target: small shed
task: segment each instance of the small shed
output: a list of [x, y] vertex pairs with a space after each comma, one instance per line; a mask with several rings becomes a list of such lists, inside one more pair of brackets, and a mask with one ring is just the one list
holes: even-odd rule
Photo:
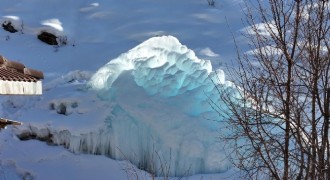
[[[0, 55], [0, 95], [42, 95], [42, 83], [41, 81], [44, 77], [43, 72], [25, 67], [25, 65], [19, 62], [11, 61]], [[3, 118], [0, 118], [0, 129], [4, 128], [8, 125], [21, 125], [21, 122], [11, 120]]]
[[11, 61], [7, 59], [0, 55], [0, 94], [5, 95], [41, 95], [42, 93], [42, 83], [41, 81], [44, 77], [43, 72], [25, 67], [25, 65], [19, 62]]

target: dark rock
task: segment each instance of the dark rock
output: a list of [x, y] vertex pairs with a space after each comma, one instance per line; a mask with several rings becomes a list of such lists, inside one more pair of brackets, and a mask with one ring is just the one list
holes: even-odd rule
[[23, 133], [16, 135], [20, 140], [24, 141], [32, 139], [36, 139], [37, 137], [36, 133], [28, 132], [23, 132]]
[[58, 114], [68, 115], [67, 112], [67, 108], [65, 104], [61, 103], [58, 108], [57, 111]]
[[77, 108], [78, 107], [78, 103], [77, 102], [73, 102], [71, 105], [72, 108]]
[[9, 32], [14, 33], [18, 32], [18, 30], [17, 30], [13, 27], [11, 22], [4, 22], [2, 25], [3, 29]]
[[58, 37], [53, 34], [44, 31], [42, 32], [38, 35], [38, 39], [47, 44], [52, 45], [58, 45], [57, 39]]
[[55, 110], [56, 108], [56, 106], [54, 102], [51, 102], [49, 105], [49, 109], [51, 110]]

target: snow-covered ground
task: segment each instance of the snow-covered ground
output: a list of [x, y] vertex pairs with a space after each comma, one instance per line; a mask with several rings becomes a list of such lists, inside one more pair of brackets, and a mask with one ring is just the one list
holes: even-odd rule
[[[43, 95], [34, 97], [18, 96], [1, 96], [0, 116], [24, 122], [24, 126], [12, 127], [0, 131], [0, 179], [22, 179], [22, 177], [36, 179], [134, 179], [137, 174], [142, 179], [152, 178], [148, 173], [138, 170], [135, 166], [153, 171], [160, 176], [167, 176], [169, 173], [162, 173], [162, 165], [168, 164], [170, 176], [189, 175], [189, 179], [205, 179], [238, 178], [238, 173], [230, 166], [221, 143], [217, 137], [217, 130], [221, 124], [206, 120], [217, 118], [208, 105], [208, 97], [218, 98], [209, 79], [217, 73], [222, 77], [221, 82], [230, 88], [230, 83], [225, 81], [223, 71], [218, 69], [231, 64], [236, 55], [231, 34], [236, 33], [241, 29], [241, 14], [239, 0], [216, 1], [216, 7], [209, 7], [206, 0], [164, 1], [140, 0], [121, 2], [112, 0], [86, 1], [64, 0], [1, 0], [0, 5], [0, 24], [10, 22], [19, 31], [12, 34], [0, 28], [0, 53], [9, 59], [21, 62], [32, 68], [42, 70], [45, 74]], [[60, 46], [50, 46], [38, 40], [37, 35], [44, 31], [52, 33], [59, 37]], [[35, 138], [40, 140], [21, 141], [16, 135], [22, 138]], [[239, 43], [245, 44], [243, 38]]]

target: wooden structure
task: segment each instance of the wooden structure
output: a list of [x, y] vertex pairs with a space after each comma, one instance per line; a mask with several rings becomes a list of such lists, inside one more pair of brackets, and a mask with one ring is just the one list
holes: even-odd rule
[[9, 95], [41, 95], [42, 93], [42, 85], [41, 81], [44, 77], [43, 73], [40, 71], [35, 70], [27, 68], [24, 64], [18, 62], [12, 61], [7, 60], [7, 59], [0, 55], [0, 94]]
[[[27, 68], [24, 64], [17, 62], [9, 60], [0, 55], [0, 94], [5, 95], [42, 95], [42, 83], [41, 81], [44, 77], [43, 73], [40, 71]], [[0, 129], [4, 128], [7, 125], [20, 125], [23, 124], [17, 121], [13, 121], [8, 119], [0, 118]]]
[[2, 129], [6, 127], [8, 125], [22, 125], [23, 123], [16, 121], [11, 120], [3, 118], [0, 118], [0, 129]]

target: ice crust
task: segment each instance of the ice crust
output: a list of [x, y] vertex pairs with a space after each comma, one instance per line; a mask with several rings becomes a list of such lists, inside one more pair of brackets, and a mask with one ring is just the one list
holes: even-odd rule
[[[98, 131], [78, 137], [70, 136], [69, 148], [74, 152], [85, 151], [92, 153], [106, 154], [117, 159], [127, 159], [139, 167], [154, 172], [158, 175], [164, 175], [161, 168], [164, 163], [169, 165], [169, 176], [177, 176], [188, 175], [200, 173], [226, 172], [230, 166], [226, 158], [222, 143], [217, 138], [220, 124], [206, 119], [215, 119], [219, 118], [209, 104], [209, 98], [215, 101], [219, 101], [219, 94], [215, 87], [214, 81], [222, 87], [232, 87], [231, 83], [225, 80], [225, 76], [222, 70], [213, 71], [210, 61], [197, 58], [193, 51], [184, 46], [174, 36], [162, 36], [152, 38], [144, 42], [101, 67], [92, 77], [89, 83], [90, 87], [100, 93], [99, 97], [106, 101], [116, 102], [114, 106], [109, 109], [109, 114], [104, 128]], [[56, 141], [66, 141], [67, 136], [61, 136]]]

